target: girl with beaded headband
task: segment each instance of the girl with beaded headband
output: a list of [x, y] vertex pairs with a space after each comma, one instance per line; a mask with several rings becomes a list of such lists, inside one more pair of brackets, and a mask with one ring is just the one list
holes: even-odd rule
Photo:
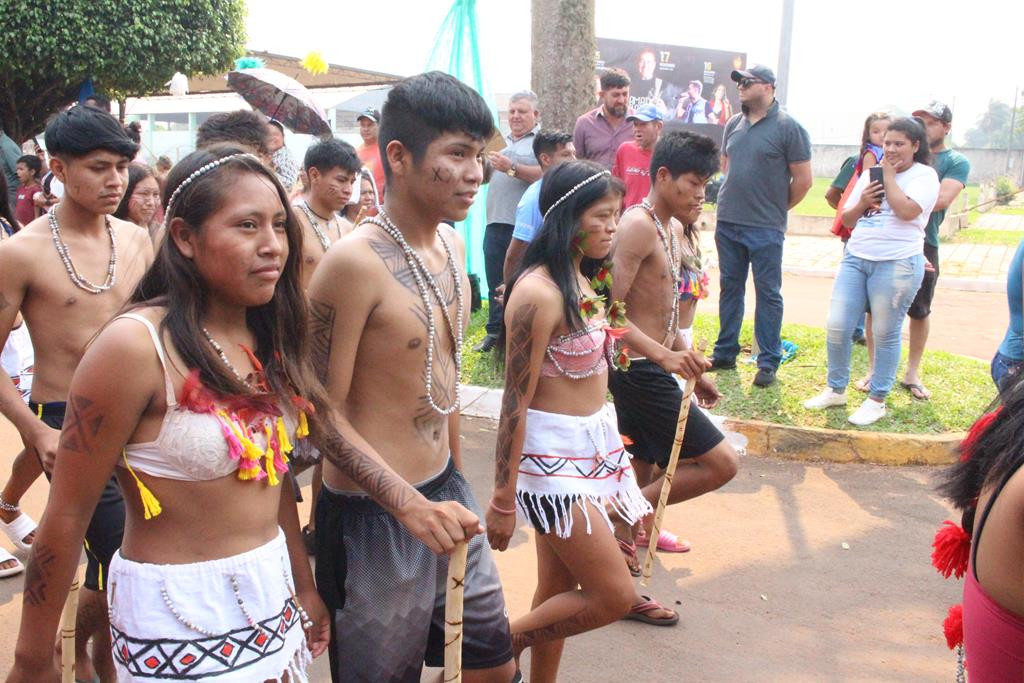
[[495, 550], [505, 550], [516, 527], [517, 511], [535, 528], [538, 559], [538, 584], [531, 612], [511, 622], [513, 642], [517, 652], [532, 646], [531, 673], [543, 680], [555, 679], [564, 637], [588, 631], [629, 615], [654, 623], [674, 624], [679, 616], [638, 595], [623, 564], [607, 512], [635, 522], [652, 510], [640, 493], [616, 426], [614, 411], [605, 401], [609, 350], [623, 329], [624, 313], [616, 302], [606, 307], [595, 289], [611, 281], [601, 264], [610, 252], [621, 194], [612, 190], [610, 173], [590, 161], [562, 163], [547, 173], [539, 201], [544, 223], [507, 288], [504, 326], [497, 345], [504, 350], [506, 378], [497, 444], [495, 490], [487, 514], [488, 539]]
[[104, 480], [114, 468], [126, 494], [127, 522], [123, 545], [112, 563], [107, 581], [114, 661], [121, 679], [306, 681], [307, 661], [325, 650], [329, 637], [327, 614], [316, 591], [299, 530], [297, 512], [289, 478], [288, 456], [297, 440], [309, 437], [327, 458], [365, 478], [367, 492], [377, 497], [405, 486], [388, 468], [347, 447], [333, 427], [331, 413], [308, 359], [306, 302], [298, 280], [301, 233], [280, 183], [258, 159], [236, 147], [216, 146], [190, 154], [171, 171], [167, 185], [166, 235], [154, 264], [133, 293], [125, 312], [106, 327], [89, 348], [71, 384], [68, 414], [54, 472], [54, 494], [33, 548], [35, 570], [27, 590], [13, 680], [52, 680], [52, 634], [79, 555], [75, 548]]

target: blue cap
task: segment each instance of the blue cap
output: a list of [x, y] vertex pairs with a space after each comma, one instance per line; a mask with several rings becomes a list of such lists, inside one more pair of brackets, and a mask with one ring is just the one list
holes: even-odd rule
[[642, 122], [663, 121], [664, 117], [662, 113], [655, 104], [651, 103], [642, 106], [633, 113], [626, 117], [626, 121], [638, 121]]

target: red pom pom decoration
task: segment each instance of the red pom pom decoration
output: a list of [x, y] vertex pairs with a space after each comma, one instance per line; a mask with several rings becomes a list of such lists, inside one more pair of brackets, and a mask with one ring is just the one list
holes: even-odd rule
[[945, 520], [937, 531], [932, 545], [933, 549], [931, 557], [933, 566], [947, 579], [953, 573], [958, 579], [963, 577], [967, 570], [970, 551], [971, 538], [961, 526], [949, 520]]
[[961, 453], [960, 458], [961, 462], [966, 462], [972, 457], [974, 448], [977, 442], [987, 429], [995, 420], [1001, 412], [1003, 407], [1001, 405], [993, 411], [982, 416], [974, 423], [961, 443], [960, 449]]
[[963, 607], [961, 603], [950, 607], [947, 616], [943, 622], [943, 628], [949, 650], [953, 650], [963, 643]]

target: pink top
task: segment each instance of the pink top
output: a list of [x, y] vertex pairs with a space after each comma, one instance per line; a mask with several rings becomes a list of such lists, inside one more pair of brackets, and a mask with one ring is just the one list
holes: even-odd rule
[[607, 361], [605, 357], [605, 348], [608, 337], [602, 325], [592, 325], [582, 330], [553, 338], [546, 349], [539, 373], [544, 377], [558, 377], [563, 376], [573, 379], [582, 379], [602, 373], [607, 370]]
[[976, 553], [986, 519], [994, 501], [1013, 472], [1011, 472], [990, 498], [978, 525], [973, 542], [971, 557], [964, 587], [963, 606], [963, 617], [965, 658], [971, 683], [981, 683], [1024, 680], [1024, 617], [1009, 611], [994, 601], [985, 591], [976, 578]]

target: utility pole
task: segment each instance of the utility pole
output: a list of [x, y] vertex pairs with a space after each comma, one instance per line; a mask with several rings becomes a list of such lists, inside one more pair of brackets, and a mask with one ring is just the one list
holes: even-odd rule
[[794, 4], [795, 0], [782, 0], [783, 7], [777, 75], [776, 99], [784, 106], [787, 102], [790, 67], [790, 52], [793, 30]]
[[1006, 173], [1009, 174], [1011, 167], [1011, 159], [1015, 125], [1016, 125], [1016, 115], [1020, 89], [1015, 87], [1014, 103], [1011, 112], [1010, 126], [1009, 126], [1007, 146], [1006, 167]]

